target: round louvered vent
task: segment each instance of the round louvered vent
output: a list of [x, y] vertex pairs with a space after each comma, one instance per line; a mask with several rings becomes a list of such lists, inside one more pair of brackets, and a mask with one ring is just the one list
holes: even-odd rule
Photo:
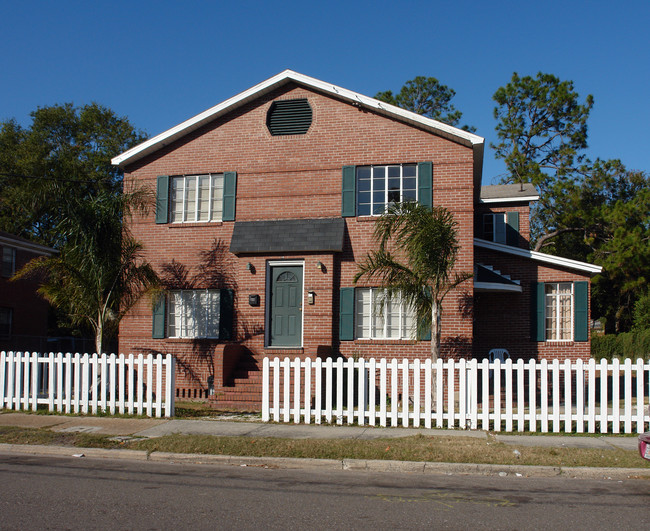
[[271, 134], [275, 136], [282, 135], [292, 135], [305, 134], [308, 130], [312, 122], [312, 110], [307, 99], [296, 99], [292, 100], [281, 100], [273, 102], [267, 114], [267, 126]]

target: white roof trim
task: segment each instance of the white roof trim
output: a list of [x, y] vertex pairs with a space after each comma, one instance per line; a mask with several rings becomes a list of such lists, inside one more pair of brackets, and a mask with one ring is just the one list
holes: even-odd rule
[[332, 95], [339, 98], [357, 103], [376, 110], [382, 113], [399, 117], [411, 123], [426, 127], [447, 138], [468, 146], [483, 146], [484, 138], [437, 121], [360, 94], [290, 70], [286, 70], [248, 89], [231, 98], [134, 147], [115, 157], [111, 161], [113, 165], [121, 166], [129, 162], [133, 162], [157, 150], [226, 113], [288, 82], [293, 81]]
[[480, 199], [480, 203], [505, 203], [507, 202], [538, 201], [540, 197], [538, 194], [534, 196], [513, 197], [501, 198], [496, 198]]
[[32, 252], [37, 254], [51, 256], [57, 252], [55, 249], [34, 243], [7, 237], [0, 235], [0, 245], [24, 251]]
[[516, 292], [521, 293], [523, 288], [519, 285], [504, 284], [485, 282], [474, 282], [474, 291], [497, 292]]
[[475, 238], [474, 245], [480, 247], [538, 261], [585, 272], [592, 274], [602, 273], [602, 267], [595, 265], [583, 262], [547, 254], [506, 245]]

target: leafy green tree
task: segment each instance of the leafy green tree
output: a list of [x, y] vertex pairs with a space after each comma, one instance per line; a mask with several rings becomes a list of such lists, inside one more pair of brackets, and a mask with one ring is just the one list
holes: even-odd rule
[[496, 128], [499, 142], [490, 146], [495, 149], [495, 156], [505, 161], [508, 173], [503, 181], [507, 183], [533, 183], [540, 192], [540, 200], [532, 212], [531, 229], [533, 240], [547, 233], [551, 223], [547, 218], [552, 214], [556, 197], [564, 194], [566, 186], [574, 182], [577, 169], [584, 160], [584, 151], [587, 146], [587, 120], [593, 104], [593, 97], [588, 95], [583, 104], [571, 81], [562, 81], [554, 75], [539, 72], [535, 78], [528, 76], [521, 77], [515, 72], [509, 83], [496, 91], [493, 97], [497, 104], [493, 114], [498, 121]]
[[579, 260], [591, 262], [603, 266], [604, 272], [594, 278], [592, 294], [592, 315], [605, 317], [607, 332], [619, 332], [629, 330], [632, 324], [635, 302], [640, 295], [647, 291], [650, 274], [650, 177], [644, 172], [629, 170], [618, 160], [597, 160], [582, 166], [576, 173], [577, 178], [563, 185], [562, 191], [553, 197], [553, 209], [546, 214], [547, 232], [538, 238], [535, 249]]
[[131, 235], [122, 222], [125, 218], [146, 210], [151, 202], [149, 194], [142, 192], [116, 194], [108, 190], [102, 190], [90, 198], [71, 197], [59, 204], [62, 212], [57, 224], [63, 243], [58, 254], [33, 260], [16, 273], [15, 279], [39, 273], [45, 280], [38, 291], [67, 318], [70, 326], [91, 327], [95, 335], [96, 353], [102, 353], [105, 341], [116, 334], [120, 320], [146, 292], [156, 292], [159, 280], [152, 267], [142, 259], [142, 247]]
[[[374, 98], [444, 123], [453, 126], [458, 126], [462, 116], [462, 112], [456, 109], [451, 102], [456, 93], [453, 89], [440, 83], [436, 78], [432, 77], [417, 76], [412, 80], [407, 81], [398, 94], [394, 95], [390, 90], [377, 93]], [[462, 126], [463, 129], [473, 132], [476, 128], [469, 126]]]
[[634, 311], [634, 322], [633, 329], [638, 331], [650, 329], [650, 291], [636, 300]]
[[402, 301], [415, 310], [419, 333], [431, 329], [431, 357], [433, 361], [437, 360], [440, 352], [442, 303], [448, 292], [472, 276], [467, 273], [459, 273], [454, 271], [458, 253], [457, 224], [450, 212], [442, 207], [434, 207], [432, 211], [414, 202], [392, 204], [385, 214], [377, 219], [373, 236], [378, 245], [378, 249], [370, 252], [359, 265], [359, 269], [354, 278], [355, 283], [364, 278], [379, 281], [379, 287], [384, 289], [385, 297]]
[[50, 246], [59, 247], [61, 231], [57, 227], [60, 214], [59, 204], [62, 197], [91, 198], [104, 191], [117, 194], [121, 191], [122, 171], [110, 164], [111, 158], [145, 140], [144, 135], [135, 129], [127, 119], [96, 103], [77, 107], [67, 104], [39, 108], [31, 113], [32, 124], [24, 129], [14, 120], [0, 122], [0, 229]]

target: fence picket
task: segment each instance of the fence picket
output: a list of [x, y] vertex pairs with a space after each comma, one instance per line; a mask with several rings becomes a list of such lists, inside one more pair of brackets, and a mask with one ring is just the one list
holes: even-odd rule
[[[333, 389], [333, 362], [332, 358], [327, 358], [325, 362], [325, 387], [326, 391], [325, 402], [325, 419], [327, 423], [331, 423], [333, 412], [333, 392], [330, 391]], [[341, 374], [336, 373], [336, 381], [337, 387], [340, 386]], [[339, 394], [337, 389], [337, 396]], [[337, 409], [339, 405], [337, 402]]]
[[637, 427], [637, 433], [642, 433], [644, 430], [644, 406], [645, 402], [644, 398], [644, 365], [643, 360], [637, 358], [636, 369], [636, 381], [637, 385], [636, 396], [636, 406], [637, 413], [636, 417]]
[[565, 420], [565, 433], [572, 433], [572, 389], [571, 382], [572, 376], [571, 363], [570, 359], [566, 359], [564, 365], [564, 372], [565, 384], [564, 389], [565, 411], [564, 422]]
[[5, 389], [7, 385], [7, 378], [8, 354], [3, 350], [0, 354], [0, 409], [4, 409], [6, 396]]
[[262, 398], [262, 420], [267, 423], [270, 419], [270, 395], [269, 390], [270, 374], [269, 376], [270, 368], [270, 361], [268, 357], [266, 357], [263, 359]]
[[534, 359], [530, 359], [528, 364], [529, 382], [529, 430], [532, 432], [536, 432], [537, 428], [537, 410], [536, 406], [537, 384], [537, 377], [536, 364]]
[[368, 423], [374, 426], [376, 422], [376, 395], [375, 391], [376, 379], [376, 358], [369, 359], [367, 389], [368, 387], [368, 410], [369, 414]]
[[305, 361], [305, 372], [304, 395], [304, 420], [306, 424], [311, 424], [311, 391], [312, 361], [309, 357]]
[[336, 361], [335, 373], [336, 375], [336, 411], [335, 415], [337, 424], [342, 425], [344, 420], [344, 370], [344, 358], [340, 357]]
[[293, 371], [294, 387], [294, 423], [296, 424], [300, 423], [301, 412], [300, 401], [301, 390], [300, 387], [301, 380], [300, 369], [300, 360], [297, 356], [293, 362], [292, 367]]
[[576, 363], [576, 409], [577, 413], [576, 424], [576, 433], [584, 433], [584, 419], [585, 415], [584, 402], [584, 387], [585, 383], [584, 374], [584, 365], [582, 360], [578, 360]]
[[624, 361], [624, 384], [625, 388], [624, 395], [625, 410], [624, 414], [625, 432], [630, 433], [631, 432], [632, 416], [632, 384], [631, 361], [629, 358]]
[[379, 418], [380, 426], [387, 427], [387, 361], [385, 358], [380, 360], [380, 390], [379, 388], [380, 396], [380, 407]]
[[525, 379], [524, 359], [518, 359], [516, 365], [517, 400], [517, 429], [519, 433], [525, 431]]
[[620, 432], [620, 376], [620, 360], [615, 358], [612, 362], [612, 433], [616, 434]]
[[608, 391], [607, 387], [608, 381], [608, 361], [602, 358], [600, 365], [600, 376], [601, 390], [600, 405], [601, 403], [600, 412], [600, 429], [601, 433], [607, 433], [608, 423], [608, 399], [607, 401]]

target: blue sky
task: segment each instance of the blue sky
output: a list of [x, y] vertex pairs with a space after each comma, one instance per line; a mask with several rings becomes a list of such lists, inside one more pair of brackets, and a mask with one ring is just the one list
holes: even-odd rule
[[[522, 76], [544, 71], [572, 81], [582, 97], [593, 93], [595, 102], [589, 123], [589, 157], [620, 158], [630, 168], [649, 171], [648, 148], [644, 141], [646, 124], [650, 123], [650, 43], [648, 37], [650, 1], [621, 2], [587, 1], [504, 2], [434, 1], [313, 2], [199, 1], [36, 1], [14, 2], [0, 0], [0, 73], [0, 120], [13, 118], [28, 126], [30, 112], [38, 107], [67, 102], [77, 105], [97, 101], [129, 119], [151, 137], [287, 68], [371, 96], [382, 90], [398, 91], [404, 82], [418, 75], [433, 76], [458, 92], [453, 103], [464, 113], [463, 122], [474, 125], [487, 144], [496, 141], [492, 94], [507, 82], [515, 70]], [[487, 147], [484, 168], [484, 184], [492, 183], [505, 168]]]

